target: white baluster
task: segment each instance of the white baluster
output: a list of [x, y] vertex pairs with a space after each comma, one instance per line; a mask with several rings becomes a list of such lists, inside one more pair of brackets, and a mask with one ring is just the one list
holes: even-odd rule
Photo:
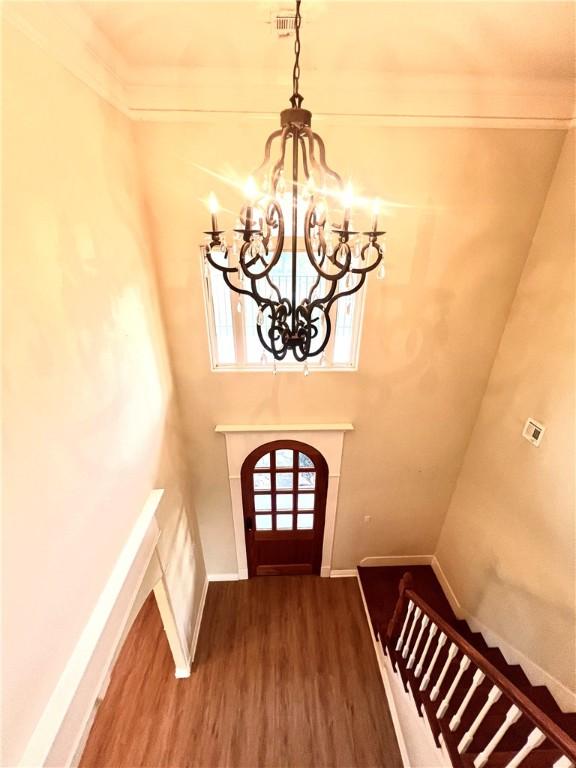
[[470, 664], [470, 659], [464, 654], [459, 664], [459, 668], [449, 689], [438, 709], [436, 714], [437, 718], [443, 717], [447, 710], [455, 690], [458, 685], [463, 674], [468, 668]]
[[436, 633], [438, 628], [436, 624], [431, 623], [429, 632], [427, 640], [419, 661], [415, 669], [415, 675], [418, 679], [422, 671], [423, 666], [423, 662], [427, 654], [432, 640]]
[[420, 691], [424, 691], [427, 687], [430, 681], [432, 673], [441, 650], [445, 643], [447, 639], [446, 635], [442, 632], [441, 632], [438, 639], [438, 643], [431, 661], [428, 667], [427, 671], [423, 677], [422, 682], [419, 688]]
[[425, 630], [425, 629], [429, 622], [429, 617], [424, 614], [422, 620], [421, 627], [413, 649], [408, 662], [407, 667], [408, 669], [412, 668], [415, 662], [417, 650], [418, 648]]
[[521, 712], [516, 705], [512, 705], [508, 711], [502, 724], [487, 745], [477, 756], [474, 761], [475, 768], [482, 768], [487, 762], [490, 756], [500, 741], [512, 725], [519, 719]]
[[407, 657], [410, 647], [412, 637], [417, 623], [420, 616], [422, 612], [420, 607], [416, 607], [414, 614], [414, 619], [407, 638], [406, 642], [402, 651], [402, 657], [405, 658]]
[[401, 650], [403, 642], [404, 636], [414, 605], [412, 601], [410, 600], [407, 607], [407, 611], [401, 633], [396, 644], [395, 649], [397, 652]]
[[552, 768], [574, 768], [574, 763], [567, 756], [563, 755], [555, 762]]
[[461, 740], [458, 745], [458, 752], [461, 754], [467, 750], [476, 732], [483, 721], [488, 711], [500, 697], [502, 692], [497, 686], [493, 686], [488, 695], [487, 700], [478, 714], [470, 727]]
[[430, 696], [431, 701], [435, 701], [438, 697], [440, 688], [447, 673], [449, 667], [456, 654], [458, 649], [456, 645], [452, 643], [449, 649], [447, 658], [444, 666], [436, 682], [432, 689]]
[[458, 729], [460, 725], [462, 716], [464, 713], [475, 691], [484, 679], [485, 675], [483, 671], [477, 668], [472, 680], [471, 685], [458, 710], [452, 718], [450, 722], [449, 727], [452, 732]]
[[528, 736], [526, 743], [510, 762], [504, 768], [516, 768], [520, 765], [527, 755], [542, 743], [545, 739], [545, 735], [536, 727]]

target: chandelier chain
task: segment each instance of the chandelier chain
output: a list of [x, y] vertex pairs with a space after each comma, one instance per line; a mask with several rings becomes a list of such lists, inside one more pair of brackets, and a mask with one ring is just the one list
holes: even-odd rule
[[290, 100], [293, 107], [298, 108], [301, 106], [303, 99], [299, 92], [300, 62], [299, 62], [301, 46], [300, 38], [301, 15], [300, 10], [301, 0], [296, 0], [296, 6], [295, 29], [295, 38], [294, 49], [295, 59], [293, 71], [293, 94]]

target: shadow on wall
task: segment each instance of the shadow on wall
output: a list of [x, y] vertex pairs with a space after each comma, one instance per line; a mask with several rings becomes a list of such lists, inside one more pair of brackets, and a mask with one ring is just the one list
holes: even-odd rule
[[[386, 301], [381, 303], [378, 312], [389, 312], [392, 316], [387, 324], [389, 329], [383, 341], [382, 352], [383, 365], [386, 369], [386, 383], [394, 385], [401, 382], [404, 386], [409, 380], [418, 381], [420, 389], [428, 391], [436, 389], [438, 380], [435, 370], [438, 356], [449, 341], [449, 320], [455, 292], [441, 288], [431, 290], [432, 277], [430, 271], [432, 247], [438, 224], [438, 211], [429, 200], [429, 205], [423, 208], [417, 224], [417, 232], [408, 280], [401, 283], [392, 283], [387, 289]], [[389, 368], [391, 360], [400, 362], [395, 368]], [[406, 318], [414, 318], [413, 322], [406, 324]], [[426, 301], [422, 300], [426, 292]]]
[[[556, 648], [558, 665], [572, 671], [571, 689], [576, 692], [576, 668], [570, 654], [568, 639], [574, 632], [572, 613], [561, 600], [551, 602], [549, 595], [541, 595], [527, 590], [523, 584], [512, 579], [500, 560], [495, 557], [486, 564], [477, 578], [477, 583], [482, 585], [473, 602], [465, 606], [466, 612], [482, 621], [485, 616], [490, 622], [490, 626], [506, 640], [521, 651], [525, 647], [531, 661], [538, 665], [542, 664], [545, 660], [534, 653], [534, 649]], [[507, 629], [512, 625], [517, 629], [514, 637], [507, 637]], [[535, 615], [540, 617], [538, 622], [530, 620]], [[556, 670], [557, 675], [560, 679], [567, 678]]]

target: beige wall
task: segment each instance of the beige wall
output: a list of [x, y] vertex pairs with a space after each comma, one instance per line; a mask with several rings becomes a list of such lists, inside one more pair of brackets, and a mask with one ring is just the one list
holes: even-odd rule
[[[345, 438], [333, 568], [351, 568], [364, 556], [433, 552], [522, 267], [562, 142], [562, 132], [533, 130], [401, 129], [318, 124], [327, 144], [329, 162], [361, 191], [401, 204], [387, 223], [389, 235], [388, 280], [383, 284], [370, 279], [358, 373], [278, 374], [210, 373], [198, 247], [208, 219], [203, 200], [213, 188], [225, 209], [237, 211], [241, 196], [199, 168], [244, 178], [259, 161], [266, 136], [276, 125], [255, 117], [242, 122], [230, 117], [212, 123], [142, 124], [135, 126], [155, 244], [161, 290], [208, 572], [235, 572], [236, 561], [223, 436], [213, 434], [215, 424], [352, 422], [357, 430]], [[364, 514], [373, 516], [369, 524], [363, 523]]]
[[171, 386], [151, 272], [130, 123], [7, 23], [3, 31], [3, 403], [4, 407], [2, 601], [3, 765], [17, 765], [156, 479]]
[[[574, 291], [575, 222], [575, 131], [571, 131], [566, 139], [501, 342], [477, 422], [440, 539], [437, 554], [446, 575], [465, 609], [571, 690], [576, 692], [575, 450]], [[547, 429], [538, 449], [520, 437], [527, 417], [541, 421]]]

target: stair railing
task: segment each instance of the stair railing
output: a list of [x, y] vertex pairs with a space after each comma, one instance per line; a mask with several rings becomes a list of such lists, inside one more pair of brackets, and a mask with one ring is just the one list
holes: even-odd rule
[[[561, 754], [552, 751], [554, 762], [552, 768], [569, 768], [576, 764], [576, 741], [551, 718], [414, 591], [412, 576], [408, 571], [400, 582], [398, 601], [383, 640], [393, 668], [402, 677], [406, 691], [409, 683], [417, 708], [424, 707], [437, 744], [441, 732], [453, 764], [460, 768], [465, 764], [462, 758], [468, 753], [473, 741], [478, 742], [477, 734], [491, 709], [502, 696], [510, 704], [499, 725], [480, 750], [475, 746], [474, 768], [484, 768], [506, 735], [521, 718], [526, 718], [529, 725], [525, 742], [505, 764], [505, 768], [516, 768], [535, 750], [545, 742], [552, 744]], [[467, 729], [461, 734], [462, 721], [479, 687], [484, 684], [485, 699], [472, 720], [469, 715]], [[470, 669], [473, 674], [463, 683], [464, 674]], [[464, 685], [468, 686], [466, 691], [458, 689]], [[457, 689], [460, 693], [453, 704]]]

